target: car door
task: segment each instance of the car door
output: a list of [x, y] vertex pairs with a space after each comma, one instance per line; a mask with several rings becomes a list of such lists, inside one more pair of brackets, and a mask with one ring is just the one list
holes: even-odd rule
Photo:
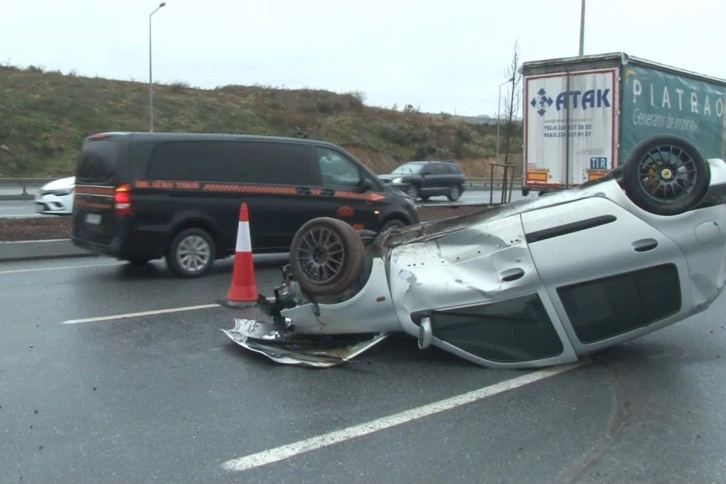
[[422, 173], [421, 192], [422, 194], [431, 195], [440, 195], [444, 193], [443, 182], [444, 174], [442, 171], [442, 166], [437, 163], [429, 163], [424, 166]]
[[651, 331], [670, 323], [689, 307], [687, 269], [683, 252], [672, 240], [633, 214], [604, 197], [593, 197], [523, 213], [521, 217], [526, 239], [536, 267], [546, 291], [570, 338], [573, 346], [579, 352], [590, 351]]

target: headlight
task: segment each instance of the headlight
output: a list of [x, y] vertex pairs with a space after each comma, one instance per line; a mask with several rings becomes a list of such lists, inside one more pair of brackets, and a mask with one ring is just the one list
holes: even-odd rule
[[73, 191], [72, 187], [67, 189], [53, 190], [52, 193], [56, 196], [62, 196], [69, 195]]
[[394, 178], [392, 181], [393, 184], [401, 184], [402, 182], [402, 177], [397, 177], [399, 178]]

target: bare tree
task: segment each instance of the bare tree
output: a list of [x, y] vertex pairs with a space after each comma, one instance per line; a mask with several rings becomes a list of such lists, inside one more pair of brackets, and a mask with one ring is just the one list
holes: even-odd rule
[[509, 94], [509, 98], [505, 99], [505, 114], [507, 121], [505, 135], [505, 163], [509, 162], [510, 144], [516, 125], [516, 114], [521, 108], [521, 104], [522, 94], [520, 89], [521, 81], [521, 75], [518, 71], [520, 64], [519, 41], [515, 41], [513, 56], [512, 61], [506, 72], [506, 75], [510, 85]]
[[[520, 59], [519, 45], [517, 40], [514, 45], [514, 49], [512, 61], [506, 72], [507, 77], [510, 85], [509, 94], [509, 98], [505, 99], [505, 115], [507, 120], [505, 134], [505, 156], [504, 161], [505, 165], [509, 165], [510, 145], [516, 126], [516, 122], [517, 118], [515, 113], [519, 113], [521, 106], [522, 94], [520, 89], [521, 83], [521, 74], [519, 73]], [[506, 198], [507, 201], [511, 200], [511, 195], [514, 179], [517, 171], [515, 167], [510, 174], [509, 192]], [[507, 177], [505, 176], [503, 183], [503, 199], [507, 190]]]

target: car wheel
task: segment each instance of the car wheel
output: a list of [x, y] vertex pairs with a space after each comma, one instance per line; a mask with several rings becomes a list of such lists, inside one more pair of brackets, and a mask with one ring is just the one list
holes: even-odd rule
[[417, 186], [412, 184], [410, 185], [409, 185], [406, 191], [406, 192], [409, 197], [410, 198], [415, 201], [419, 196], [419, 190]]
[[312, 296], [334, 295], [342, 292], [351, 287], [361, 274], [364, 260], [364, 247], [363, 242], [351, 225], [341, 220], [327, 217], [319, 217], [306, 222], [296, 233], [290, 246], [290, 266], [293, 276], [303, 291]]
[[167, 263], [173, 272], [179, 276], [188, 278], [201, 276], [207, 273], [213, 264], [215, 257], [215, 245], [213, 240], [209, 233], [202, 229], [196, 228], [190, 228], [182, 231], [174, 237], [166, 255], [166, 259]]
[[701, 200], [707, 191], [710, 181], [710, 172], [709, 165], [694, 145], [687, 141], [675, 136], [654, 136], [643, 141], [635, 147], [623, 166], [622, 175], [622, 182], [627, 195], [639, 207], [649, 212], [660, 215], [676, 215], [689, 210]]
[[453, 202], [458, 200], [460, 198], [461, 194], [461, 190], [459, 186], [457, 185], [453, 185], [452, 187], [451, 185], [449, 192], [447, 196], [449, 200]]

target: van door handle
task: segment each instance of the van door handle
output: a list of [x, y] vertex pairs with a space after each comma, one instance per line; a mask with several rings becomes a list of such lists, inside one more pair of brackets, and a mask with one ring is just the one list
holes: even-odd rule
[[510, 282], [516, 280], [520, 278], [524, 275], [524, 270], [520, 268], [513, 268], [501, 272], [500, 277], [503, 282]]
[[331, 197], [335, 195], [335, 190], [331, 189], [325, 189], [325, 188], [321, 190], [321, 195], [327, 196], [331, 196]]
[[654, 249], [658, 246], [658, 242], [654, 239], [649, 238], [647, 239], [643, 239], [633, 242], [632, 245], [636, 252], [644, 252], [649, 251]]
[[308, 187], [297, 187], [296, 190], [298, 194], [303, 195], [310, 195], [311, 193], [311, 189]]

